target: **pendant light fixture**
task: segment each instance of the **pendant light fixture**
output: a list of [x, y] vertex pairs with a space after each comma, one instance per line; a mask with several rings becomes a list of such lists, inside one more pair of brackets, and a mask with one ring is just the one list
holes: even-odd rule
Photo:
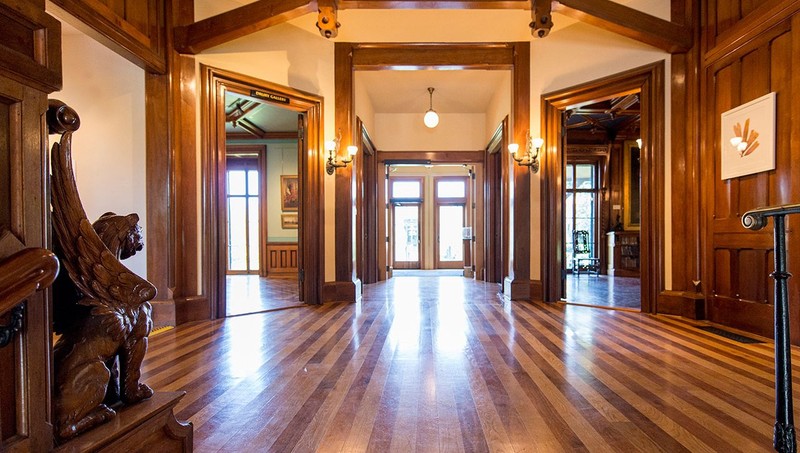
[[425, 114], [423, 120], [425, 125], [429, 128], [434, 128], [438, 125], [439, 121], [439, 117], [437, 113], [433, 110], [432, 105], [432, 96], [435, 88], [428, 87], [428, 91], [430, 95], [430, 107]]

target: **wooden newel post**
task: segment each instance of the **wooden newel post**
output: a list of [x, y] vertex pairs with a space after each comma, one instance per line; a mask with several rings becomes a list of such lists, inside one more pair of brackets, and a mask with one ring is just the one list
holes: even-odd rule
[[775, 281], [774, 316], [775, 363], [776, 419], [774, 427], [773, 444], [776, 451], [783, 453], [793, 453], [797, 451], [795, 430], [793, 420], [792, 385], [791, 374], [791, 353], [789, 315], [788, 286], [787, 280], [792, 276], [786, 269], [785, 217], [787, 214], [800, 213], [800, 204], [796, 204], [756, 209], [746, 212], [741, 220], [745, 227], [754, 230], [758, 230], [766, 226], [768, 217], [773, 217], [774, 229], [774, 243], [775, 271], [770, 275]]

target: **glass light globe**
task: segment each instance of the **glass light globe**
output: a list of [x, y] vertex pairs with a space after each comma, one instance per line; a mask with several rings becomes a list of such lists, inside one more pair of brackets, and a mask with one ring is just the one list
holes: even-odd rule
[[434, 110], [430, 109], [425, 113], [423, 121], [425, 125], [429, 128], [434, 128], [438, 125], [439, 121], [439, 116]]

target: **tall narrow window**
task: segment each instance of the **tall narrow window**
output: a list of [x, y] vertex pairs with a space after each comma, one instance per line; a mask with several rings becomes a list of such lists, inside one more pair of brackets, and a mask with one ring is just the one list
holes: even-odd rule
[[419, 269], [421, 265], [421, 238], [420, 234], [421, 226], [422, 182], [422, 178], [391, 178], [390, 183], [390, 202], [392, 207], [391, 214], [393, 224], [391, 237], [393, 242], [392, 253], [392, 268], [397, 269]]
[[228, 273], [259, 273], [259, 224], [260, 220], [259, 211], [259, 188], [260, 184], [258, 166], [258, 161], [254, 159], [235, 159], [227, 159], [227, 205]]
[[597, 244], [598, 180], [598, 166], [594, 163], [567, 163], [566, 170], [565, 229], [565, 243], [566, 257], [565, 262], [567, 266], [571, 266], [573, 262], [573, 239], [575, 231], [586, 230], [589, 234], [590, 255], [594, 257], [598, 256], [596, 248]]

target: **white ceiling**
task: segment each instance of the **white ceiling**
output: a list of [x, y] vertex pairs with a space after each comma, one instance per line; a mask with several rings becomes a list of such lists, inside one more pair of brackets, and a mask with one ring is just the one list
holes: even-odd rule
[[440, 113], [485, 113], [495, 93], [500, 89], [507, 88], [510, 81], [510, 72], [497, 70], [435, 70], [403, 71], [360, 71], [356, 73], [355, 83], [364, 88], [371, 101], [375, 113], [416, 113], [426, 111], [431, 103], [427, 87], [433, 87], [433, 109]]
[[[284, 132], [297, 130], [298, 113], [287, 108], [282, 107], [264, 102], [261, 106], [247, 115], [247, 119], [249, 120], [266, 132]], [[230, 92], [226, 94], [226, 106], [230, 106], [237, 99], [242, 98], [254, 101], [254, 97], [240, 96]], [[226, 126], [226, 133], [245, 132], [242, 128], [235, 128], [229, 122]]]

